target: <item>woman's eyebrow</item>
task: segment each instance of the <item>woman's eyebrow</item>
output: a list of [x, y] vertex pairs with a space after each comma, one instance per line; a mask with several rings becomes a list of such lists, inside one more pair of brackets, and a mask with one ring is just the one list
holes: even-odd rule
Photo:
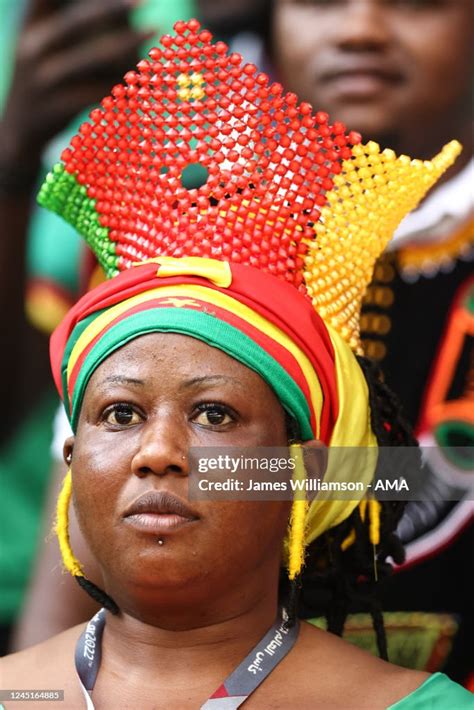
[[222, 383], [236, 385], [242, 387], [241, 381], [236, 378], [230, 376], [220, 375], [209, 375], [207, 376], [196, 377], [185, 381], [181, 384], [181, 388], [188, 388], [197, 387], [201, 385], [224, 384]]
[[145, 385], [145, 381], [143, 380], [123, 375], [112, 375], [107, 377], [98, 384], [104, 385], [109, 383], [118, 384], [133, 385], [137, 385], [141, 386]]

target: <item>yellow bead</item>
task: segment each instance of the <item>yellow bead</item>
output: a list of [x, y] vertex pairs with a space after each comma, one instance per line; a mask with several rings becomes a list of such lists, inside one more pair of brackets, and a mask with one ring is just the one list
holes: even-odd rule
[[205, 94], [204, 90], [200, 87], [196, 86], [191, 89], [190, 94], [191, 98], [197, 100], [204, 98]]
[[380, 151], [380, 147], [377, 143], [373, 141], [370, 141], [366, 144], [366, 148], [367, 154], [372, 155], [378, 155]]

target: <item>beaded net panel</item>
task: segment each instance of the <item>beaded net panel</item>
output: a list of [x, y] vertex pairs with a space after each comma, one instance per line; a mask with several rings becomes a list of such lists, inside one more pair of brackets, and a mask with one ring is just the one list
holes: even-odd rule
[[[361, 139], [357, 134], [346, 135], [343, 123], [329, 125], [327, 113], [312, 114], [310, 104], [298, 104], [296, 94], [284, 94], [281, 85], [272, 83], [251, 64], [243, 65], [239, 54], [228, 54], [225, 43], [211, 43], [212, 35], [193, 20], [175, 24], [176, 35], [161, 38], [162, 48], [154, 48], [135, 70], [125, 74], [125, 84], [115, 86], [100, 108], [91, 112], [91, 121], [83, 124], [40, 194], [41, 203], [60, 213], [83, 234], [109, 276], [129, 267], [132, 263], [160, 255], [210, 257], [248, 264], [282, 277], [298, 286], [302, 283], [302, 257], [307, 249], [302, 240], [315, 235], [312, 228], [345, 158], [351, 157], [351, 145]], [[192, 165], [205, 172], [203, 185], [187, 190], [182, 178]]]
[[344, 162], [342, 172], [335, 177], [333, 190], [326, 195], [327, 203], [322, 209], [320, 219], [315, 226], [316, 238], [308, 241], [308, 250], [304, 258], [304, 282], [315, 307], [325, 322], [335, 328], [354, 350], [362, 354], [359, 333], [359, 323], [362, 298], [371, 280], [375, 262], [388, 243], [401, 220], [416, 206], [441, 175], [455, 160], [461, 149], [458, 141], [451, 141], [430, 161], [413, 160], [403, 155], [397, 157], [391, 149], [381, 150], [376, 142], [354, 146], [352, 159]]
[[[161, 48], [156, 48], [112, 90], [82, 126], [41, 188], [38, 202], [61, 215], [83, 235], [109, 277], [142, 261], [162, 255], [208, 257], [257, 267], [287, 281], [309, 296], [321, 316], [356, 350], [359, 346], [358, 323], [362, 296], [372, 276], [374, 264], [401, 219], [415, 206], [461, 149], [455, 141], [432, 161], [414, 161], [381, 149], [375, 144], [359, 145], [360, 135], [346, 132], [343, 123], [330, 124], [327, 115], [298, 100], [249, 64], [243, 65], [239, 54], [229, 54], [224, 42], [211, 43], [212, 35], [195, 20], [175, 24], [176, 35], [161, 38]], [[183, 183], [190, 170], [202, 172], [199, 186], [189, 190]]]

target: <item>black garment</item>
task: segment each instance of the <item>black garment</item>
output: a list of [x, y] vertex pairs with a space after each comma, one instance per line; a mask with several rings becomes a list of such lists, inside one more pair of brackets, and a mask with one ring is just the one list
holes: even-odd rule
[[[473, 261], [457, 259], [448, 271], [439, 270], [431, 277], [420, 275], [412, 282], [403, 279], [395, 252], [383, 256], [378, 265], [362, 311], [363, 340], [368, 355], [378, 360], [386, 381], [400, 399], [406, 416], [414, 427], [417, 423], [423, 403], [423, 399], [432, 374], [432, 368], [445, 332], [451, 307], [460, 289], [473, 274]], [[399, 571], [381, 583], [381, 599], [383, 610], [440, 612], [456, 614], [460, 625], [452, 651], [443, 670], [454, 680], [462, 682], [474, 668], [474, 529], [472, 524], [453, 540], [445, 540], [445, 549], [433, 550], [432, 556], [405, 570]], [[448, 395], [448, 400], [460, 398], [466, 386], [468, 367], [472, 367], [473, 339], [467, 337]], [[445, 506], [447, 512], [452, 509], [453, 505]], [[442, 526], [443, 516], [438, 524]]]
[[[474, 272], [474, 265], [472, 261], [457, 260], [449, 273], [440, 271], [431, 278], [421, 276], [413, 283], [406, 282], [399, 273], [396, 253], [382, 256], [376, 271], [376, 276], [369, 289], [362, 311], [362, 340], [368, 356], [378, 361], [387, 383], [400, 399], [406, 416], [414, 427], [417, 423], [423, 396], [446, 324], [449, 311], [459, 289]], [[377, 332], [366, 327], [372, 323], [379, 328], [391, 327], [387, 333]], [[385, 350], [387, 354], [381, 359], [376, 357]], [[376, 304], [375, 299], [387, 304]], [[375, 319], [377, 315], [382, 317], [380, 322]]]

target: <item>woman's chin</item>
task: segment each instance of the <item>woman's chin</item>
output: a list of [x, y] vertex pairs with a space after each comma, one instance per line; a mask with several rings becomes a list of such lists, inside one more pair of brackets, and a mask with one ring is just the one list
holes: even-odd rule
[[126, 588], [144, 591], [148, 589], [153, 590], [153, 594], [159, 594], [161, 589], [164, 593], [173, 589], [177, 594], [181, 588], [189, 594], [189, 584], [194, 586], [202, 584], [205, 588], [209, 575], [203, 570], [207, 569], [205, 561], [201, 559], [189, 549], [171, 549], [169, 545], [167, 550], [155, 549], [147, 547], [124, 557], [120, 572], [120, 585]]

